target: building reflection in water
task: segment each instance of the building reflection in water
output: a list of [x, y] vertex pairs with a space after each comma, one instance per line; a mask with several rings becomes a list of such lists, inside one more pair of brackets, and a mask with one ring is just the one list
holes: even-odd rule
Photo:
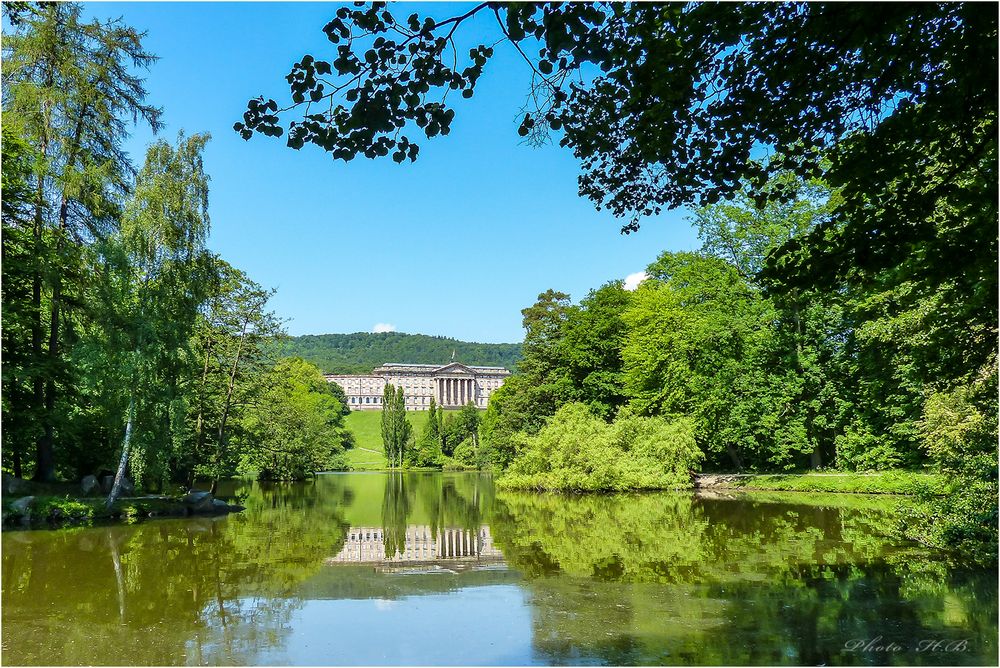
[[458, 528], [443, 528], [434, 533], [429, 525], [408, 525], [405, 531], [403, 550], [393, 550], [392, 556], [387, 556], [384, 530], [380, 527], [350, 527], [342, 549], [336, 556], [327, 559], [327, 563], [365, 563], [378, 564], [389, 563], [432, 564], [444, 562], [503, 562], [503, 553], [494, 546], [489, 527], [485, 525], [473, 530]]

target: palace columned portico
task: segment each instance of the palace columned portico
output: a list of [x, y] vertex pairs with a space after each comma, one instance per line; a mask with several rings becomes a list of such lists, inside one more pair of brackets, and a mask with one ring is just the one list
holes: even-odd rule
[[435, 396], [437, 404], [447, 406], [462, 406], [475, 399], [476, 395], [475, 379], [462, 377], [435, 378], [436, 391]]
[[491, 394], [502, 385], [503, 381], [510, 373], [507, 369], [500, 367], [470, 366], [455, 362], [444, 365], [434, 365], [387, 363], [373, 370], [372, 375], [326, 375], [327, 382], [335, 382], [343, 388], [350, 408], [354, 410], [380, 410], [383, 392], [387, 383], [403, 388], [406, 410], [427, 410], [432, 399], [437, 405], [453, 409], [472, 404], [479, 408], [485, 409]]

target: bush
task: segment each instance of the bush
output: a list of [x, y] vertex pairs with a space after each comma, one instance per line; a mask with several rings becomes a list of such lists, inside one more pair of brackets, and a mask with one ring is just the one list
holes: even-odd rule
[[498, 480], [498, 486], [510, 488], [574, 491], [616, 491], [681, 488], [691, 486], [689, 471], [704, 457], [695, 444], [693, 424], [687, 419], [669, 421], [663, 418], [637, 417], [622, 418], [610, 425], [593, 415], [584, 404], [571, 403], [562, 406], [536, 436], [519, 433], [515, 435], [517, 453], [508, 469]]
[[452, 458], [457, 462], [467, 467], [477, 467], [476, 454], [474, 444], [472, 438], [466, 438], [453, 449]]
[[885, 437], [880, 437], [873, 434], [864, 427], [855, 424], [848, 427], [844, 434], [837, 436], [835, 440], [838, 467], [844, 470], [865, 471], [882, 471], [900, 468], [904, 463], [898, 447], [892, 443]]

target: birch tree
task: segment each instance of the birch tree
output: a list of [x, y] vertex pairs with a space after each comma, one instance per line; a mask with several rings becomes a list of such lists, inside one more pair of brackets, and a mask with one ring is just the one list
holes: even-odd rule
[[149, 147], [146, 162], [137, 179], [134, 195], [127, 206], [120, 230], [109, 250], [115, 254], [121, 278], [119, 299], [129, 325], [127, 335], [132, 345], [126, 361], [130, 372], [129, 397], [121, 455], [112, 490], [106, 500], [109, 508], [118, 496], [131, 457], [133, 472], [142, 475], [144, 466], [164, 455], [164, 428], [169, 435], [182, 428], [169, 404], [179, 398], [171, 389], [178, 382], [171, 372], [185, 351], [203, 295], [201, 286], [210, 262], [204, 243], [209, 230], [208, 201], [208, 178], [203, 169], [202, 153], [209, 136], [199, 133], [188, 138], [181, 134], [175, 147], [162, 140]]

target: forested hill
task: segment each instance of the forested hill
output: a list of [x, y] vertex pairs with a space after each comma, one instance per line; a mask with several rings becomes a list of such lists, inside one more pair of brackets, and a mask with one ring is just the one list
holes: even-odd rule
[[290, 338], [286, 345], [286, 354], [300, 357], [315, 364], [325, 373], [368, 373], [374, 368], [386, 362], [441, 364], [449, 362], [454, 351], [456, 361], [469, 365], [502, 366], [512, 370], [521, 357], [521, 344], [464, 342], [452, 338], [395, 332], [385, 333], [360, 333], [309, 335]]

